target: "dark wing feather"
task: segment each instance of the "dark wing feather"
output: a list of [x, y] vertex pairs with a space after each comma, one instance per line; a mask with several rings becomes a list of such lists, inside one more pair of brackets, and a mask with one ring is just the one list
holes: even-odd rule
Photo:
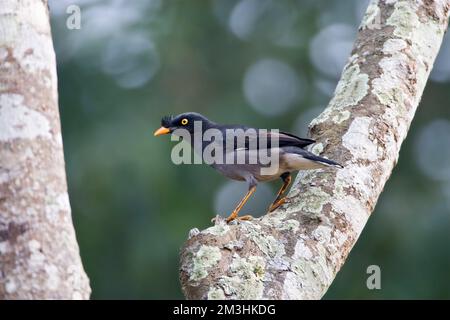
[[340, 168], [344, 168], [342, 165], [332, 160], [327, 159], [313, 154], [308, 152], [307, 154], [303, 156], [306, 159], [321, 163], [328, 166], [332, 166]]
[[301, 138], [295, 135], [288, 133], [279, 131], [279, 141], [280, 147], [285, 146], [297, 146], [301, 148], [303, 148], [314, 143], [315, 143], [315, 141], [311, 139]]
[[[260, 138], [264, 135], [268, 149], [271, 147], [271, 137], [278, 138], [278, 147], [282, 147], [293, 146], [303, 148], [315, 142], [314, 140], [301, 138], [295, 135], [288, 133], [280, 131], [278, 133], [268, 130], [260, 131], [260, 129], [256, 129], [242, 126], [236, 126], [223, 126], [220, 128], [223, 132], [226, 129], [241, 129], [245, 131], [249, 129], [257, 130], [258, 134], [257, 135], [249, 136], [245, 136], [245, 141], [244, 145], [238, 145], [236, 137], [233, 142], [234, 146], [233, 150], [234, 149], [242, 148], [249, 149], [256, 145], [258, 148], [260, 144]], [[256, 138], [257, 143], [254, 142]]]

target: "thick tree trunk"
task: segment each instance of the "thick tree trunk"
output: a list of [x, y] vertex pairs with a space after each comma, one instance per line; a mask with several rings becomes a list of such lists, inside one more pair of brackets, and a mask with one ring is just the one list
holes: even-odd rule
[[222, 222], [190, 237], [181, 253], [181, 282], [186, 298], [193, 299], [319, 299], [324, 295], [358, 238], [377, 201], [398, 159], [401, 143], [405, 139], [447, 27], [450, 1], [379, 0], [371, 2], [359, 30], [352, 54], [337, 86], [334, 96], [326, 110], [310, 124], [311, 137], [318, 141], [311, 150], [344, 164], [345, 169], [315, 171], [299, 174], [289, 196], [290, 202], [275, 212], [253, 221], [229, 226]]
[[37, 0], [0, 0], [0, 299], [88, 299], [90, 294], [89, 282], [82, 266], [72, 221], [66, 182], [63, 150], [58, 109], [57, 80], [55, 58], [50, 29], [47, 1]]

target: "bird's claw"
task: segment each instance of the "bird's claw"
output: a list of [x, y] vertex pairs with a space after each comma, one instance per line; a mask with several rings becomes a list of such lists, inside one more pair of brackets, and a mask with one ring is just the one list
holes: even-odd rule
[[250, 215], [239, 216], [233, 217], [224, 218], [224, 217], [220, 215], [216, 215], [215, 217], [211, 219], [211, 223], [214, 223], [214, 225], [224, 224], [228, 224], [233, 222], [236, 221], [237, 223], [241, 221], [249, 221], [253, 219], [254, 217]]
[[290, 201], [285, 197], [284, 197], [280, 199], [274, 203], [269, 207], [269, 212], [273, 212], [274, 211], [282, 205]]
[[241, 216], [231, 217], [227, 218], [226, 221], [228, 224], [234, 222], [238, 223], [242, 221], [249, 221], [253, 219], [254, 217], [250, 215], [243, 215], [245, 216]]

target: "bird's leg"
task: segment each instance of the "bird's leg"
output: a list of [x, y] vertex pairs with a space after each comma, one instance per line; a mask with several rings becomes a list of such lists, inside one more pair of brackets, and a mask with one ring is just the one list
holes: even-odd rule
[[253, 216], [248, 215], [240, 217], [237, 216], [239, 212], [248, 200], [253, 193], [254, 193], [256, 189], [256, 185], [252, 186], [251, 186], [246, 194], [237, 206], [226, 220], [227, 224], [228, 223], [236, 219], [243, 220], [251, 220]]
[[284, 203], [286, 199], [283, 195], [287, 189], [291, 182], [292, 178], [289, 172], [281, 174], [281, 177], [283, 181], [283, 185], [282, 186], [278, 192], [276, 198], [269, 208], [269, 212], [272, 212]]

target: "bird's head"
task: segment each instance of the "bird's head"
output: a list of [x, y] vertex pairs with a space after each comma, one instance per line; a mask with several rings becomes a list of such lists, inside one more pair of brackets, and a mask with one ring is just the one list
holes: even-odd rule
[[189, 133], [194, 134], [194, 122], [202, 122], [202, 128], [208, 127], [211, 123], [207, 118], [200, 114], [192, 112], [187, 112], [189, 113], [185, 113], [175, 116], [166, 116], [161, 119], [161, 127], [154, 132], [154, 136], [157, 136], [171, 133], [178, 129], [186, 129]]

